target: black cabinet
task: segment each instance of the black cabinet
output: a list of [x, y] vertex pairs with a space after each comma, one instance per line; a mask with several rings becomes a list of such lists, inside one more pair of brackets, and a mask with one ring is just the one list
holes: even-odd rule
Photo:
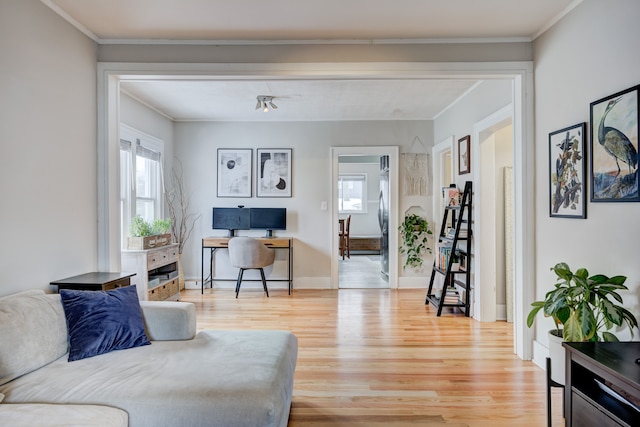
[[565, 407], [566, 426], [577, 426], [581, 427], [592, 426], [602, 427], [609, 426], [640, 426], [640, 364], [636, 363], [640, 356], [640, 342], [604, 343], [606, 342], [569, 343], [565, 342], [563, 345], [567, 351], [566, 364]]

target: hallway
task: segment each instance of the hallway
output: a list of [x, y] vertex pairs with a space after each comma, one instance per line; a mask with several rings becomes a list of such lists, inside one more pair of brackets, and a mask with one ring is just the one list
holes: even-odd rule
[[340, 259], [339, 264], [339, 289], [361, 289], [365, 288], [380, 289], [384, 289], [389, 288], [388, 281], [384, 279], [381, 273], [380, 260], [380, 255], [356, 255], [352, 254], [350, 258]]

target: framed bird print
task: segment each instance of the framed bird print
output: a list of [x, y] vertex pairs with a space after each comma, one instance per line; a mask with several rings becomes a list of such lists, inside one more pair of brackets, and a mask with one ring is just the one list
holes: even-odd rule
[[550, 180], [549, 195], [550, 217], [575, 218], [586, 218], [586, 207], [585, 184], [586, 173], [585, 140], [586, 123], [581, 123], [553, 132], [549, 134], [549, 162]]
[[590, 103], [591, 171], [591, 202], [636, 202], [640, 201], [638, 174], [638, 149], [639, 95], [640, 85], [639, 85]]
[[459, 170], [458, 175], [466, 174], [470, 172], [470, 135], [466, 136], [458, 140], [458, 162]]

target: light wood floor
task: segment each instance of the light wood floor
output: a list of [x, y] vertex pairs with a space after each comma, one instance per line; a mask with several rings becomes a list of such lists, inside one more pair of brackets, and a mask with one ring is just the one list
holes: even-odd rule
[[[182, 300], [196, 303], [198, 329], [282, 329], [291, 331], [299, 338], [299, 350], [289, 427], [391, 426], [469, 427], [546, 426], [545, 372], [531, 362], [520, 360], [512, 351], [512, 326], [506, 323], [481, 323], [452, 312], [445, 312], [438, 318], [433, 307], [424, 305], [424, 290], [355, 289], [331, 290], [296, 290], [289, 296], [286, 290], [270, 289], [270, 299], [261, 290], [243, 287], [237, 300], [232, 289], [206, 289], [203, 296], [198, 289], [182, 291]], [[563, 426], [561, 390], [553, 389], [554, 426]]]

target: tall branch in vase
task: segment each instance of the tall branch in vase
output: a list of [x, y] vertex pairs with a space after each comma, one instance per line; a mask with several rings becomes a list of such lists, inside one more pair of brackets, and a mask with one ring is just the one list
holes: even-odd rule
[[171, 172], [170, 181], [171, 189], [165, 189], [165, 197], [171, 220], [171, 232], [174, 240], [178, 245], [179, 263], [178, 261], [180, 289], [184, 288], [184, 277], [181, 262], [181, 257], [186, 241], [190, 238], [196, 222], [202, 215], [189, 212], [189, 197], [185, 191], [183, 176], [183, 169], [180, 161], [177, 158]]

